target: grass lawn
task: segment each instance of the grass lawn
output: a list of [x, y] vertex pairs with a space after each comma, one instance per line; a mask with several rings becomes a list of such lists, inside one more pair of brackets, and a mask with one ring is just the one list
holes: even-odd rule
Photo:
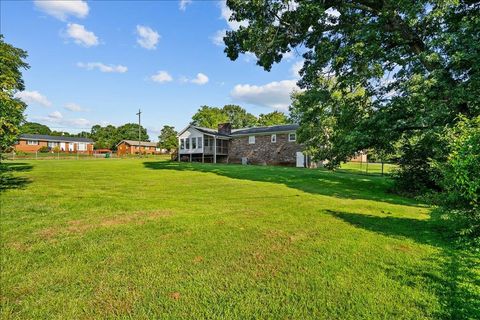
[[387, 193], [390, 183], [389, 178], [344, 172], [276, 167], [172, 163], [153, 159], [99, 159], [95, 160], [10, 161], [2, 166], [1, 201], [1, 313], [3, 318], [34, 319], [56, 318], [61, 319], [121, 318], [148, 319], [209, 318], [238, 319], [266, 318], [285, 319], [478, 319], [480, 312], [480, 256], [455, 249], [443, 227], [429, 218], [429, 208], [414, 201]]

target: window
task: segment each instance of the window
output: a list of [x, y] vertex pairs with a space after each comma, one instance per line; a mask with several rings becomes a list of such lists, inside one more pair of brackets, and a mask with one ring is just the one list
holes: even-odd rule
[[191, 140], [192, 145], [192, 149], [196, 149], [197, 145], [197, 138], [196, 137], [192, 138], [192, 142]]
[[272, 134], [271, 137], [271, 143], [276, 143], [276, 134]]
[[58, 146], [60, 144], [57, 142], [52, 142], [50, 141], [47, 143], [49, 148], [53, 148]]
[[36, 140], [27, 140], [27, 145], [38, 145], [38, 141]]
[[198, 139], [197, 145], [198, 143], [198, 148], [202, 148], [202, 137], [198, 137], [197, 139]]
[[185, 149], [185, 139], [180, 139], [180, 148], [181, 150]]
[[185, 140], [186, 144], [186, 148], [187, 150], [190, 149], [190, 138], [186, 138]]
[[292, 142], [296, 141], [296, 133], [289, 133], [288, 137], [288, 141]]
[[205, 147], [209, 147], [210, 140], [208, 137], [205, 141]]
[[255, 136], [249, 136], [248, 139], [248, 143], [251, 144], [255, 144]]
[[78, 150], [81, 151], [86, 151], [86, 144], [84, 143], [79, 143], [78, 146]]

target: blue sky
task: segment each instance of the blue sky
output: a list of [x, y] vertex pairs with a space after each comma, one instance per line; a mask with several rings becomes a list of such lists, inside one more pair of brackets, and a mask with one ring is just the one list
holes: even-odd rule
[[32, 68], [24, 72], [26, 90], [17, 96], [28, 103], [27, 120], [43, 123], [54, 129], [75, 132], [88, 129], [94, 124], [120, 124], [137, 121], [135, 114], [140, 107], [143, 113], [142, 124], [148, 128], [151, 140], [156, 140], [160, 129], [166, 124], [182, 129], [201, 105], [220, 106], [232, 103], [239, 104], [255, 115], [276, 110], [286, 111], [289, 101], [289, 94], [295, 87], [296, 71], [302, 62], [298, 54], [291, 54], [268, 73], [255, 64], [255, 56], [245, 55], [234, 61], [230, 61], [223, 52], [223, 45], [219, 45], [219, 36], [226, 30], [238, 28], [238, 23], [227, 22], [230, 12], [222, 1], [8, 1], [1, 0], [1, 30], [6, 42], [29, 52], [27, 61]]

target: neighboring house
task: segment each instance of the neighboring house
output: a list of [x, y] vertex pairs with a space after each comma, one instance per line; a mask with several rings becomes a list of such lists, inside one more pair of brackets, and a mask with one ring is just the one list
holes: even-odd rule
[[78, 153], [93, 153], [93, 140], [85, 138], [77, 137], [56, 136], [32, 134], [21, 134], [15, 146], [15, 151], [30, 152], [36, 152], [43, 147], [47, 147], [53, 151], [55, 149], [63, 152]]
[[298, 125], [294, 124], [247, 128], [239, 129], [231, 129], [231, 124], [227, 123], [218, 125], [218, 130], [206, 128], [190, 125], [178, 133], [179, 145], [179, 161], [188, 161], [242, 163], [259, 164], [284, 165], [303, 167], [307, 165], [307, 159], [302, 152], [304, 148], [297, 141], [296, 132]]
[[141, 141], [139, 145], [139, 141], [131, 140], [122, 140], [116, 145], [117, 149], [117, 155], [121, 156], [131, 154], [153, 154], [157, 153], [157, 143], [153, 142]]

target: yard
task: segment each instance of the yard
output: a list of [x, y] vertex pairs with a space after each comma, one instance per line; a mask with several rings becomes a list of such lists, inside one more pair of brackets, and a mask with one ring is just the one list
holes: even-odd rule
[[480, 315], [480, 260], [478, 255], [457, 250], [444, 227], [429, 216], [430, 209], [418, 202], [387, 193], [391, 182], [385, 177], [355, 173], [355, 167], [333, 172], [292, 168], [199, 164], [181, 164], [155, 159], [98, 159], [92, 160], [10, 161], [2, 165], [1, 200], [1, 318], [36, 319], [126, 318], [145, 319], [209, 318], [354, 319], [475, 319]]

